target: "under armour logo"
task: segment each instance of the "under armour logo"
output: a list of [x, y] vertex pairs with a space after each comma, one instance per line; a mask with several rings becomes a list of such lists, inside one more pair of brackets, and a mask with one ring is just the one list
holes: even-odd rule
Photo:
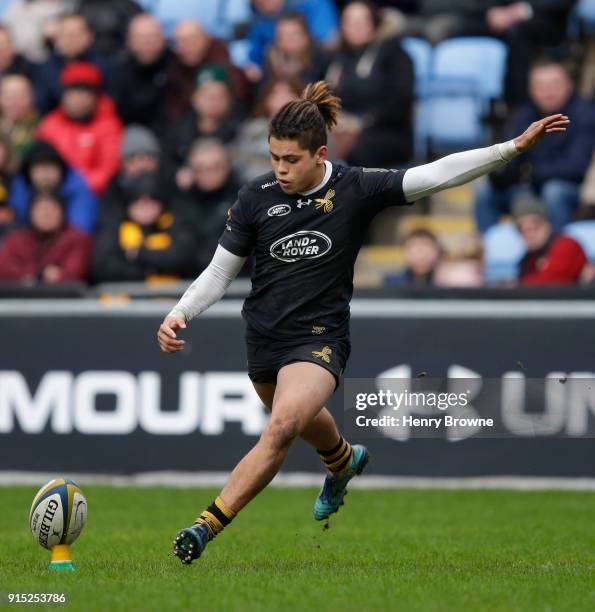
[[301, 209], [302, 206], [309, 206], [312, 202], [312, 200], [310, 199], [302, 200], [304, 199], [298, 199], [297, 202], [298, 202], [297, 207]]

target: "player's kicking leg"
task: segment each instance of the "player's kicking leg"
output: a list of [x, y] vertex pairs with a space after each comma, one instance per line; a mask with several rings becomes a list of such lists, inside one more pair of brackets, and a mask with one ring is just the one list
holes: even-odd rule
[[273, 400], [271, 417], [258, 442], [236, 466], [219, 496], [200, 516], [192, 527], [180, 531], [174, 541], [174, 552], [184, 563], [189, 564], [201, 555], [208, 542], [224, 529], [240, 510], [254, 498], [273, 478], [279, 470], [293, 441], [305, 430], [307, 426], [320, 411], [335, 390], [335, 378], [329, 371], [313, 363], [298, 362], [282, 367], [278, 374], [276, 391]]
[[[366, 448], [360, 445], [351, 445], [343, 439], [338, 430], [335, 420], [327, 408], [323, 407], [301, 432], [300, 437], [316, 449], [328, 473], [322, 488], [314, 504], [313, 512], [315, 520], [323, 520], [339, 510], [347, 491], [347, 485], [353, 476], [361, 474], [370, 460], [370, 456]], [[265, 383], [255, 383], [255, 388], [265, 406], [271, 411], [277, 385]]]

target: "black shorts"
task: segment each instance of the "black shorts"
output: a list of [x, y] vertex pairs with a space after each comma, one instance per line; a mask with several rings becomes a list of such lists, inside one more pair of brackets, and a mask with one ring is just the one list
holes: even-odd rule
[[293, 362], [311, 362], [321, 366], [333, 374], [336, 382], [335, 389], [338, 387], [350, 353], [351, 347], [349, 338], [316, 340], [312, 339], [305, 339], [301, 342], [289, 342], [285, 340], [272, 340], [262, 336], [250, 335], [246, 337], [247, 347], [247, 353], [248, 373], [251, 380], [256, 383], [268, 383], [277, 384], [277, 375], [281, 367]]

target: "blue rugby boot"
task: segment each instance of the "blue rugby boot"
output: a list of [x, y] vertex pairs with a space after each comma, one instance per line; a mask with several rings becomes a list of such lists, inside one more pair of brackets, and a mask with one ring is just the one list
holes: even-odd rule
[[206, 523], [196, 523], [192, 527], [180, 530], [173, 541], [173, 553], [180, 558], [183, 564], [190, 565], [194, 560], [199, 558], [206, 547], [208, 540], [209, 531]]
[[323, 486], [314, 504], [313, 510], [314, 518], [319, 521], [326, 519], [333, 513], [338, 511], [340, 506], [344, 504], [344, 497], [347, 493], [346, 487], [351, 479], [356, 475], [360, 475], [370, 461], [371, 457], [365, 446], [359, 445], [352, 445], [352, 459], [350, 467], [339, 475], [328, 474], [325, 479]]

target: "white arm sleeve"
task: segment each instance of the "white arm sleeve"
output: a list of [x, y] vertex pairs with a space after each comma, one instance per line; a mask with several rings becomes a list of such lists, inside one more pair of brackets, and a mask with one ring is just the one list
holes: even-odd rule
[[485, 148], [476, 149], [453, 154], [431, 163], [411, 168], [406, 171], [403, 178], [403, 189], [407, 201], [412, 202], [448, 188], [460, 185], [493, 171], [506, 163], [519, 154], [513, 140], [502, 143]]
[[168, 316], [173, 315], [182, 315], [186, 322], [197, 316], [221, 299], [230, 284], [240, 271], [247, 258], [234, 255], [223, 247], [218, 245], [211, 262], [186, 291]]

